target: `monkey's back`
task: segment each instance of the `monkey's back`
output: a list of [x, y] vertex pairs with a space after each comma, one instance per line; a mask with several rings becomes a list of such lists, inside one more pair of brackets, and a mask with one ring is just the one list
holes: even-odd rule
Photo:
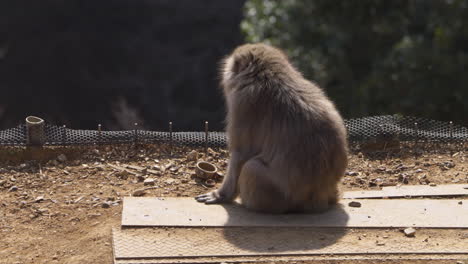
[[253, 82], [249, 87], [236, 91], [231, 100], [231, 104], [228, 108], [228, 134], [236, 135], [231, 143], [231, 148], [236, 148], [240, 144], [248, 148], [251, 153], [259, 157], [275, 172], [271, 177], [277, 177], [289, 186], [286, 190], [293, 190], [306, 193], [318, 186], [326, 186], [335, 185], [344, 173], [347, 163], [347, 148], [346, 133], [343, 120], [333, 104], [326, 96], [319, 87], [301, 77], [294, 76], [292, 80], [279, 80], [267, 82]]

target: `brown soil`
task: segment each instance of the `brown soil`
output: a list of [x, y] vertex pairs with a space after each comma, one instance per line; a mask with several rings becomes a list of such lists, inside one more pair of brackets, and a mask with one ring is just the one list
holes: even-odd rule
[[[174, 148], [172, 156], [167, 147], [149, 146], [124, 146], [108, 147], [70, 148], [51, 148], [34, 152], [19, 148], [5, 148], [0, 150], [0, 233], [0, 263], [112, 263], [111, 228], [119, 226], [121, 215], [121, 197], [132, 195], [135, 190], [145, 188], [145, 196], [174, 196], [191, 197], [217, 187], [210, 187], [194, 175], [195, 161], [186, 160], [193, 149], [184, 147]], [[466, 146], [445, 146], [434, 147], [403, 146], [365, 151], [368, 146], [351, 151], [349, 168], [340, 186], [343, 191], [352, 190], [377, 189], [382, 186], [405, 184], [443, 184], [468, 182], [468, 150]], [[222, 177], [226, 170], [228, 153], [225, 149], [209, 150], [206, 156], [203, 149], [195, 149], [198, 153], [198, 159], [211, 161], [217, 166]], [[415, 260], [389, 260], [384, 263], [427, 263]], [[154, 185], [145, 185], [143, 180], [154, 179]], [[370, 263], [365, 260], [356, 260], [348, 263]], [[319, 263], [339, 263], [331, 260]], [[25, 161], [24, 157], [36, 160]], [[440, 261], [436, 263], [457, 263]]]

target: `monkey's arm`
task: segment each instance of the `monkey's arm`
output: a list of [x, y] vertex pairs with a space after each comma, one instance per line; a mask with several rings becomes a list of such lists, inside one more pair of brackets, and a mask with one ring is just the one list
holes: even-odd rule
[[240, 172], [242, 165], [245, 161], [240, 153], [236, 151], [231, 153], [231, 157], [229, 161], [227, 173], [222, 185], [219, 189], [206, 194], [200, 195], [195, 198], [198, 202], [203, 202], [207, 204], [221, 203], [230, 202], [234, 200], [237, 195], [237, 189]]

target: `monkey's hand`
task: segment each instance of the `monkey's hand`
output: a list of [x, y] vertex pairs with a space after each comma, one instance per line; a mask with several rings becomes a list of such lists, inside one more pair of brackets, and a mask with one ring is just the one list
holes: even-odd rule
[[194, 198], [199, 202], [201, 202], [207, 204], [215, 204], [227, 202], [227, 200], [224, 196], [220, 195], [218, 190], [216, 190], [211, 192], [197, 196]]

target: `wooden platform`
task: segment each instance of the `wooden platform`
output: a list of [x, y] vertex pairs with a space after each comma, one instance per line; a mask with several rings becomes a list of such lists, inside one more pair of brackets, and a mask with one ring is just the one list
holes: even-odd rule
[[[468, 200], [464, 198], [452, 199], [343, 199], [338, 206], [322, 214], [305, 214], [271, 215], [251, 212], [236, 204], [224, 205], [207, 205], [197, 202], [192, 198], [125, 197], [123, 202], [122, 227], [113, 229], [114, 264], [198, 263], [281, 261], [318, 261], [312, 263], [330, 263], [357, 260], [361, 263], [379, 263], [381, 259], [454, 260], [468, 259]], [[413, 193], [424, 194], [437, 189], [427, 189], [416, 191], [410, 187], [398, 190], [399, 193]], [[415, 237], [406, 237], [402, 230], [408, 227], [414, 227], [416, 231]], [[361, 207], [352, 207], [348, 204], [352, 201], [360, 203]], [[452, 186], [435, 191], [440, 194], [443, 189], [447, 193], [449, 189], [453, 191]], [[383, 189], [380, 193], [388, 193], [388, 189]]]
[[468, 184], [450, 184], [446, 185], [431, 186], [427, 185], [407, 185], [387, 187], [383, 187], [382, 190], [360, 191], [352, 191], [344, 192], [343, 197], [345, 199], [357, 199], [380, 198], [392, 198], [415, 197], [438, 197], [448, 196], [452, 197], [461, 196], [468, 196]]
[[123, 204], [122, 227], [154, 227], [161, 226], [184, 227], [318, 227], [379, 228], [402, 227], [449, 228], [468, 228], [468, 201], [460, 204], [460, 200], [359, 200], [361, 207], [357, 208], [348, 206], [349, 200], [343, 200], [339, 206], [322, 214], [305, 214], [273, 215], [254, 213], [234, 204], [224, 205], [207, 205], [197, 202], [192, 198], [167, 198], [125, 197]]

